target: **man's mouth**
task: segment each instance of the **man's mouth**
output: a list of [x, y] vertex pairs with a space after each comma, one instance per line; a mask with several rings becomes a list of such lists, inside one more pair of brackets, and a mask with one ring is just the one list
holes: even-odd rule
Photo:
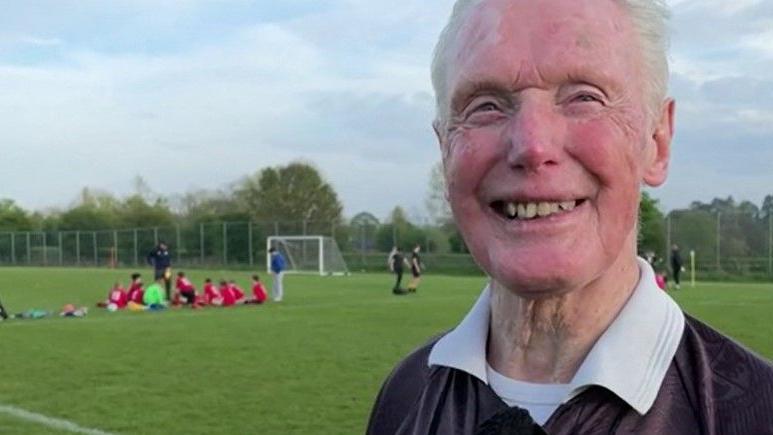
[[527, 220], [543, 218], [572, 211], [578, 206], [585, 202], [585, 199], [577, 200], [521, 202], [498, 200], [493, 202], [489, 205], [497, 214], [509, 220]]

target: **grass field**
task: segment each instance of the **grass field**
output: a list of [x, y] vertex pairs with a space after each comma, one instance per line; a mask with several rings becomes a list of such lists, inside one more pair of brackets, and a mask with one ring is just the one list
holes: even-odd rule
[[[372, 402], [381, 383], [397, 360], [431, 336], [456, 324], [472, 304], [485, 280], [479, 277], [427, 276], [419, 294], [396, 298], [387, 291], [392, 279], [385, 274], [364, 274], [342, 277], [287, 276], [284, 303], [197, 311], [178, 309], [155, 313], [107, 312], [95, 308], [83, 319], [51, 317], [38, 320], [13, 320], [0, 323], [0, 432], [4, 434], [55, 434], [68, 432], [18, 417], [20, 409], [94, 429], [90, 433], [154, 434], [362, 434]], [[673, 294], [679, 303], [691, 313], [769, 358], [773, 357], [773, 284], [705, 284]], [[67, 302], [91, 306], [104, 297], [113, 281], [126, 278], [131, 271], [68, 269], [35, 269], [0, 268], [0, 297], [11, 313], [35, 307], [54, 311]], [[189, 277], [199, 285], [205, 276], [235, 278], [245, 287], [249, 286], [246, 272], [188, 271]]]

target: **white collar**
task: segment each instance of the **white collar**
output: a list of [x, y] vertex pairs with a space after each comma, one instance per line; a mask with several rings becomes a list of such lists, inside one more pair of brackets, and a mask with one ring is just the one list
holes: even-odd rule
[[[652, 406], [681, 339], [684, 327], [684, 316], [678, 305], [657, 286], [652, 268], [645, 260], [638, 258], [640, 273], [639, 281], [630, 298], [612, 323], [596, 342], [571, 381], [572, 389], [566, 401], [579, 394], [590, 385], [603, 386], [622, 398], [640, 414], [645, 414]], [[486, 352], [490, 317], [490, 286], [486, 286], [474, 306], [457, 327], [436, 342], [430, 353], [428, 364], [451, 367], [464, 371], [488, 384]]]

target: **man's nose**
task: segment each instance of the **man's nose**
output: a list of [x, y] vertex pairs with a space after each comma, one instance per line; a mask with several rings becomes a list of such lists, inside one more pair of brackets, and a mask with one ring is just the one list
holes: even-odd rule
[[557, 139], [561, 135], [562, 125], [558, 120], [558, 116], [549, 104], [534, 102], [524, 102], [512, 118], [505, 134], [505, 142], [507, 147], [507, 163], [514, 169], [529, 172], [537, 172], [559, 164], [561, 153], [561, 149]]

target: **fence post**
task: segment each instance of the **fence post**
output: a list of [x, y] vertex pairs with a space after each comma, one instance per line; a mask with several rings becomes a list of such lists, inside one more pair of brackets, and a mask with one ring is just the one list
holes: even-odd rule
[[204, 235], [204, 224], [200, 222], [199, 228], [200, 226], [200, 252], [201, 264], [203, 267], [205, 257], [204, 244], [205, 246]]
[[253, 226], [252, 220], [248, 221], [248, 242], [249, 260], [249, 264], [251, 268], [252, 268], [254, 264], [253, 245], [253, 235], [252, 224]]
[[158, 234], [158, 227], [154, 227], [154, 244], [157, 245], [158, 245], [159, 241]]
[[716, 244], [716, 258], [717, 256], [716, 263], [718, 273], [721, 269], [720, 244], [721, 246], [721, 213], [717, 211], [717, 221]]
[[118, 254], [118, 241], [117, 230], [113, 230], [113, 263], [113, 268], [117, 268], [119, 259]]
[[31, 240], [31, 235], [29, 231], [26, 234], [26, 251], [27, 265], [31, 265], [31, 248], [30, 244]]
[[773, 213], [768, 215], [769, 224], [768, 257], [768, 274], [773, 276]]
[[80, 267], [80, 231], [76, 229], [76, 265]]
[[227, 265], [228, 261], [227, 256], [227, 250], [228, 246], [227, 241], [227, 222], [223, 222], [222, 229], [223, 227], [223, 265]]
[[302, 235], [304, 235], [304, 237], [307, 233], [307, 221], [304, 219], [302, 222]]
[[138, 253], [138, 232], [137, 228], [133, 228], [133, 237], [134, 259], [134, 265], [136, 268], [139, 264]]
[[176, 238], [176, 247], [175, 251], [177, 254], [177, 258], [174, 260], [178, 263], [180, 262], [181, 258], [181, 239], [180, 228], [179, 224], [175, 224]]
[[97, 237], [97, 232], [93, 230], [92, 235], [93, 246], [94, 262], [94, 266], [97, 267], [98, 265], [98, 258]]
[[666, 265], [670, 265], [671, 258], [671, 244], [672, 246], [671, 237], [671, 212], [666, 217], [666, 246], [665, 248], [666, 252], [664, 256], [666, 260]]
[[45, 231], [42, 232], [43, 242], [43, 262], [44, 266], [47, 266], [47, 235]]
[[279, 235], [279, 225], [277, 221], [275, 221], [274, 224], [274, 235], [277, 236]]
[[58, 233], [58, 237], [59, 257], [59, 266], [63, 266], [63, 248], [62, 237], [62, 233], [60, 230]]

